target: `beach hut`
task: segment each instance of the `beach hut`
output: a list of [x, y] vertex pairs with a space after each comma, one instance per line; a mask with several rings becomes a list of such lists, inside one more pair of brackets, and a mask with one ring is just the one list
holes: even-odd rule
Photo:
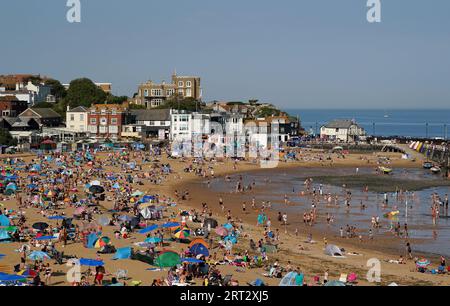
[[342, 257], [344, 256], [340, 248], [335, 245], [329, 244], [331, 245], [327, 245], [324, 252], [325, 254], [326, 255], [336, 257]]

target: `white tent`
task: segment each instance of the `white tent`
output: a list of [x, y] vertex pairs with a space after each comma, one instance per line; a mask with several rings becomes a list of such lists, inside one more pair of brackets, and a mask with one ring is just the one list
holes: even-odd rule
[[324, 253], [327, 255], [335, 257], [335, 256], [340, 257], [345, 256], [342, 253], [341, 249], [338, 246], [334, 245], [330, 244], [332, 245], [327, 245], [327, 247], [325, 249]]

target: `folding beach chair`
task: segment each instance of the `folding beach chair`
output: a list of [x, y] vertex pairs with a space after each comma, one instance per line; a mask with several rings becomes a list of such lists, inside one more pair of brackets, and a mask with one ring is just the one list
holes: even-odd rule
[[339, 280], [340, 281], [344, 283], [347, 283], [347, 274], [345, 273], [341, 273]]
[[118, 279], [127, 279], [128, 277], [128, 272], [127, 270], [119, 269], [118, 269], [116, 273], [117, 280]]

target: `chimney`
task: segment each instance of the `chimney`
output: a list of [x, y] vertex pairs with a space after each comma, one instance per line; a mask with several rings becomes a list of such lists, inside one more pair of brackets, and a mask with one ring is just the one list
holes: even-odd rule
[[66, 110], [67, 112], [70, 111], [70, 107], [71, 106], [67, 105]]

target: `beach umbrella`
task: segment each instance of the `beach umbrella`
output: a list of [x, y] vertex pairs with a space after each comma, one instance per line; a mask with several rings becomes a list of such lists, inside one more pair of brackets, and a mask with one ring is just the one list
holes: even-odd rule
[[161, 238], [157, 237], [148, 237], [150, 238], [146, 238], [144, 241], [144, 243], [157, 243], [161, 242]]
[[119, 259], [127, 259], [131, 258], [132, 251], [131, 247], [126, 247], [122, 248], [118, 248], [116, 252], [112, 259], [116, 260]]
[[50, 226], [47, 223], [43, 222], [37, 222], [33, 224], [32, 227], [33, 228], [37, 230], [41, 230], [40, 231], [44, 230]]
[[97, 221], [97, 222], [103, 226], [105, 226], [109, 224], [110, 222], [110, 218], [107, 216], [100, 216]]
[[86, 209], [86, 208], [82, 206], [77, 208], [76, 208], [74, 212], [74, 215], [80, 215], [87, 210]]
[[47, 218], [50, 220], [62, 220], [66, 218], [67, 217], [61, 216], [51, 216]]
[[190, 230], [186, 228], [178, 230], [174, 233], [174, 237], [178, 239], [185, 239], [189, 238], [191, 234], [190, 235]]
[[179, 255], [177, 252], [171, 251], [166, 250], [159, 254], [156, 259], [154, 263], [156, 266], [163, 267], [172, 267], [176, 266], [181, 263], [181, 260]]
[[181, 258], [181, 262], [194, 263], [204, 263], [204, 261], [199, 259], [193, 258]]
[[180, 226], [181, 224], [177, 222], [168, 222], [163, 224], [159, 227], [164, 228], [171, 228]]
[[28, 269], [21, 270], [21, 271], [16, 274], [22, 276], [29, 278], [27, 277], [35, 277], [37, 274], [38, 273], [34, 270], [28, 268]]
[[39, 241], [48, 240], [56, 239], [58, 237], [52, 236], [43, 236], [35, 238], [35, 240]]
[[423, 258], [421, 259], [416, 262], [416, 266], [419, 267], [425, 268], [426, 267], [430, 265], [432, 263], [427, 259]]
[[140, 230], [139, 233], [141, 234], [145, 234], [152, 231], [156, 230], [158, 227], [158, 225], [154, 224], [156, 225], [152, 225]]
[[229, 223], [227, 223], [223, 225], [224, 228], [228, 230], [231, 230], [233, 227], [234, 226]]
[[114, 189], [119, 189], [120, 187], [121, 186], [117, 183], [116, 183], [111, 187]]
[[219, 227], [215, 229], [216, 234], [222, 237], [226, 236], [228, 233], [227, 229], [223, 227]]
[[90, 266], [95, 267], [100, 266], [104, 266], [104, 262], [100, 260], [96, 260], [90, 259], [82, 258], [78, 260], [79, 265], [86, 266]]
[[98, 239], [97, 240], [94, 245], [94, 248], [100, 248], [110, 244], [111, 243], [110, 238], [106, 237], [102, 237]]
[[51, 259], [51, 258], [47, 253], [40, 251], [33, 251], [32, 253], [28, 255], [28, 259], [29, 258], [32, 260], [38, 260]]

